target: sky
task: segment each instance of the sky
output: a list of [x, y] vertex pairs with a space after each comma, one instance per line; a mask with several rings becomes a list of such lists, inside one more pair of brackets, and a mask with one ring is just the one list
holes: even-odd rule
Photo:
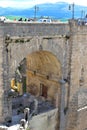
[[75, 3], [75, 4], [87, 6], [87, 0], [0, 0], [0, 6], [3, 7], [12, 7], [21, 8], [25, 8], [34, 7], [32, 6], [44, 3], [50, 3], [63, 2], [68, 2], [70, 4]]

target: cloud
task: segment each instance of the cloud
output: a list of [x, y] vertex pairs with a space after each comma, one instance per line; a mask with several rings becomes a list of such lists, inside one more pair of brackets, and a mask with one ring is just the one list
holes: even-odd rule
[[11, 7], [22, 8], [26, 8], [31, 7], [35, 5], [46, 3], [54, 3], [62, 0], [0, 0], [0, 6], [3, 7]]
[[63, 1], [65, 2], [72, 3], [74, 2], [76, 4], [81, 5], [85, 5], [86, 6], [87, 5], [87, 1], [85, 0], [0, 0], [0, 6], [3, 7], [10, 7], [23, 8], [28, 8], [38, 4], [46, 3], [50, 2], [48, 3], [62, 2], [60, 1], [64, 2]]
[[34, 0], [0, 0], [0, 6], [3, 7], [10, 7], [23, 8], [32, 7], [34, 4]]

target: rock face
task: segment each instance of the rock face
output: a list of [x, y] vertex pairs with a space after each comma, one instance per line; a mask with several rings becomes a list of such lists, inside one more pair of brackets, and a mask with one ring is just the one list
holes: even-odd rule
[[[5, 122], [7, 118], [11, 118], [12, 112], [12, 107], [11, 98], [8, 97], [8, 92], [10, 88], [10, 81], [15, 75], [15, 71], [18, 66], [23, 60], [25, 58], [29, 55], [33, 56], [34, 53], [39, 52], [46, 51], [44, 52], [50, 53], [55, 56], [57, 61], [60, 63], [61, 73], [61, 75], [58, 80], [58, 88], [59, 88], [58, 92], [59, 103], [57, 103], [59, 108], [59, 114], [60, 114], [59, 118], [60, 126], [61, 126], [60, 130], [75, 130], [79, 129], [82, 130], [87, 128], [87, 123], [84, 123], [84, 119], [86, 119], [86, 109], [83, 110], [78, 112], [79, 109], [86, 106], [86, 101], [87, 81], [87, 75], [86, 77], [87, 71], [87, 66], [86, 68], [87, 60], [87, 26], [83, 25], [79, 26], [77, 21], [73, 20], [72, 19], [69, 23], [69, 24], [45, 23], [12, 23], [0, 23], [0, 77], [0, 123]], [[51, 58], [53, 57], [49, 58], [45, 54], [41, 57], [46, 57], [41, 59], [44, 65], [45, 61], [45, 59], [49, 62], [54, 61], [54, 65], [50, 64], [46, 65], [44, 72], [46, 72], [46, 70], [50, 70], [50, 72], [54, 72], [52, 70], [53, 68], [55, 73], [56, 72], [60, 74], [59, 67], [57, 72], [55, 68], [56, 66], [57, 69], [57, 62], [56, 62]], [[62, 86], [59, 82], [63, 78], [66, 82], [65, 86], [68, 86], [66, 87], [62, 87]], [[33, 93], [34, 91], [34, 94], [38, 95], [37, 89], [35, 86]], [[49, 84], [50, 76], [48, 75], [47, 74], [47, 79], [48, 81], [47, 83], [49, 87]], [[51, 95], [55, 93], [54, 88], [52, 91], [50, 90]], [[31, 65], [33, 65], [33, 61], [31, 59]], [[55, 79], [52, 83], [54, 87], [54, 83]], [[55, 75], [52, 78], [56, 79]], [[34, 71], [34, 74], [38, 73]], [[40, 79], [43, 83], [44, 83], [42, 79]], [[52, 68], [52, 65], [55, 66]], [[37, 70], [38, 72], [41, 70]], [[57, 86], [56, 82], [55, 86]], [[50, 61], [48, 60], [51, 59]], [[26, 76], [25, 74], [24, 77]], [[63, 126], [61, 125], [64, 124]]]
[[58, 123], [57, 119], [58, 115], [58, 109], [53, 109], [55, 110], [52, 110], [49, 112], [41, 114], [32, 118], [32, 120], [28, 123], [30, 124], [29, 128], [32, 130], [45, 130], [43, 129], [50, 130], [57, 130], [58, 128]]

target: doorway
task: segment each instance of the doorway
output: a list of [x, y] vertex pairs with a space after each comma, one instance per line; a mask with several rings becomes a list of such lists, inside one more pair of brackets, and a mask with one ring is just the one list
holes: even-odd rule
[[46, 98], [47, 98], [47, 95], [48, 87], [43, 84], [40, 84], [40, 96], [42, 96]]

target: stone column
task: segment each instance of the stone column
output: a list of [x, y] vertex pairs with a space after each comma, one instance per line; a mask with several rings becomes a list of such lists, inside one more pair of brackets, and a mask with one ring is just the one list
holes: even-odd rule
[[3, 115], [4, 111], [3, 108], [3, 104], [4, 100], [3, 102], [4, 98], [4, 92], [3, 79], [3, 37], [0, 36], [0, 123], [4, 121]]
[[[4, 35], [1, 36], [1, 30], [3, 34], [3, 30], [0, 28], [0, 123], [6, 122], [7, 121], [11, 121], [11, 117], [10, 119], [11, 115], [11, 101], [8, 97], [8, 92], [9, 88], [8, 81], [8, 61], [7, 63], [8, 60], [7, 55], [8, 57], [5, 43], [5, 40]], [[3, 29], [3, 26], [2, 27]]]
[[60, 100], [60, 114], [59, 112], [60, 116], [60, 130], [65, 130], [65, 117], [64, 113], [65, 103], [65, 81], [63, 80], [58, 81], [60, 82], [60, 87], [61, 93], [60, 97], [61, 95]]
[[[11, 97], [8, 96], [8, 93], [11, 88], [10, 88], [9, 73], [9, 68], [8, 53], [8, 42], [6, 42], [6, 36], [5, 38], [3, 35], [3, 44], [2, 42], [3, 46], [3, 50], [2, 54], [3, 62], [3, 67], [2, 65], [3, 69], [3, 87], [2, 85], [3, 89], [2, 87], [3, 91], [2, 103], [3, 101], [2, 105], [3, 109], [3, 114], [4, 122], [8, 122], [11, 121], [12, 115], [12, 106]], [[8, 41], [9, 39], [10, 38], [7, 39]]]
[[38, 100], [36, 99], [34, 99], [34, 113], [35, 115], [38, 114]]

